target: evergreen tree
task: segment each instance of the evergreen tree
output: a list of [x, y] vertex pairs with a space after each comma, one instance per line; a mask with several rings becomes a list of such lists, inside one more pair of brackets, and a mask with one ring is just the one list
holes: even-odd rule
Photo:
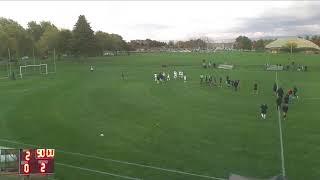
[[77, 22], [76, 23], [73, 30], [73, 35], [72, 46], [74, 54], [84, 56], [92, 56], [96, 54], [96, 42], [94, 34], [94, 32], [91, 28], [90, 24], [87, 21], [84, 15], [80, 15]]

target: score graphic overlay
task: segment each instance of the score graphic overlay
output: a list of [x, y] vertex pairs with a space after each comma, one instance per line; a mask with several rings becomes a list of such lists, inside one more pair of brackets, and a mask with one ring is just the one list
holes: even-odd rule
[[20, 166], [19, 169], [19, 173], [20, 175], [39, 174], [53, 174], [54, 172], [54, 162], [55, 150], [53, 149], [20, 149], [20, 158], [19, 162]]

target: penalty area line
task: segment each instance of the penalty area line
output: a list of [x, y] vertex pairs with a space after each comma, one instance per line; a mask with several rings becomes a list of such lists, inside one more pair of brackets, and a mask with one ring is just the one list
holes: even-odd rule
[[[222, 178], [205, 175], [204, 175], [193, 173], [177, 170], [164, 168], [153, 166], [135, 163], [119, 160], [112, 159], [108, 158], [105, 158], [93, 155], [81, 154], [83, 153], [70, 152], [62, 150], [56, 149], [57, 152], [68, 154], [94, 159], [112, 162], [134, 166], [152, 169], [161, 171], [174, 173], [179, 174], [192, 176], [202, 178], [218, 180], [227, 180], [226, 178]], [[40, 147], [42, 146], [36, 145], [23, 143], [11, 140], [5, 139], [0, 139], [0, 141], [14, 144], [30, 146], [35, 147]]]

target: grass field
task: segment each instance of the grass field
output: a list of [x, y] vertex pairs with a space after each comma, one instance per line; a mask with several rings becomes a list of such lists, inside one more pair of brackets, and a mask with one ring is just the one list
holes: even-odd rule
[[[62, 180], [113, 179], [124, 179], [128, 177], [152, 180], [178, 180], [209, 179], [213, 177], [226, 178], [232, 173], [256, 177], [270, 177], [281, 173], [281, 160], [278, 115], [275, 105], [275, 98], [272, 92], [272, 86], [276, 78], [276, 73], [263, 71], [264, 63], [278, 64], [288, 64], [288, 54], [238, 53], [196, 54], [163, 54], [159, 53], [100, 58], [93, 58], [81, 63], [63, 61], [57, 62], [57, 74], [27, 76], [22, 80], [0, 79], [0, 146], [13, 147], [29, 147], [33, 145], [57, 149], [55, 179]], [[279, 85], [286, 90], [296, 85], [299, 90], [299, 99], [290, 104], [287, 120], [282, 122], [284, 153], [286, 173], [290, 180], [315, 180], [320, 178], [320, 143], [319, 122], [320, 88], [319, 80], [320, 74], [320, 55], [296, 54], [295, 59], [296, 64], [308, 65], [309, 72], [278, 72]], [[199, 75], [208, 73], [223, 78], [227, 75], [232, 79], [240, 79], [240, 91], [235, 92], [225, 87], [221, 88], [200, 86]], [[153, 74], [160, 71], [171, 72], [171, 78], [173, 70], [181, 70], [187, 73], [189, 79], [187, 83], [172, 80], [165, 84], [156, 84], [153, 80]], [[206, 69], [201, 68], [202, 59], [213, 59], [217, 63], [229, 62], [235, 65], [235, 69], [230, 71]], [[261, 120], [259, 107], [261, 103], [268, 103], [269, 109], [266, 120]], [[260, 95], [252, 95], [254, 80], [259, 83]], [[121, 80], [121, 72], [128, 74], [128, 81]], [[91, 63], [97, 69], [92, 73], [88, 70]], [[110, 174], [122, 175], [127, 177], [117, 177]], [[169, 64], [165, 69], [161, 64]], [[208, 177], [194, 176], [196, 174]], [[104, 137], [99, 136], [102, 131]]]

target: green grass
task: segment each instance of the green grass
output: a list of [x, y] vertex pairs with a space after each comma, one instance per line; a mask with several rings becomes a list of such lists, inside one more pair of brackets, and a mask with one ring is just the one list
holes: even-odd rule
[[[257, 177], [269, 177], [281, 173], [281, 164], [278, 116], [275, 106], [275, 98], [272, 93], [272, 86], [275, 81], [275, 72], [265, 72], [262, 67], [266, 63], [288, 63], [288, 54], [238, 53], [198, 54], [168, 54], [161, 53], [99, 58], [93, 58], [81, 63], [62, 61], [58, 62], [57, 73], [46, 76], [27, 76], [22, 80], [13, 81], [4, 79], [0, 81], [0, 138], [57, 149], [169, 169], [177, 170], [204, 175], [226, 178], [231, 173]], [[283, 122], [285, 165], [290, 180], [317, 179], [320, 175], [319, 144], [320, 134], [318, 129], [320, 112], [318, 108], [320, 101], [312, 98], [319, 98], [320, 56], [297, 54], [294, 62], [309, 66], [309, 72], [278, 72], [279, 84], [286, 89], [296, 85], [299, 89], [300, 99], [289, 106], [288, 120]], [[153, 169], [63, 153], [58, 151], [56, 155], [56, 162], [127, 176], [153, 180], [167, 180], [206, 179], [198, 177], [161, 171]], [[199, 85], [199, 74], [213, 74], [217, 77], [229, 75], [231, 79], [240, 79], [241, 88], [238, 93], [226, 88], [212, 88]], [[81, 179], [122, 179], [114, 177], [56, 165], [56, 178], [60, 180]], [[172, 72], [174, 70], [182, 70], [187, 73], [189, 79], [187, 83], [173, 80], [163, 85], [154, 83], [153, 74], [160, 71]], [[235, 64], [235, 70], [230, 71], [201, 69], [202, 59], [213, 59], [217, 63], [227, 62]], [[262, 102], [269, 105], [268, 120], [264, 121], [259, 118], [259, 106]], [[252, 95], [253, 81], [259, 82], [260, 95]], [[15, 147], [27, 147], [29, 146], [0, 141], [0, 146]], [[121, 81], [121, 72], [126, 72], [129, 76], [127, 81]], [[96, 71], [90, 74], [89, 67], [92, 63], [96, 67]], [[163, 64], [169, 64], [167, 68], [160, 67]], [[100, 132], [104, 132], [104, 137], [99, 137]]]

